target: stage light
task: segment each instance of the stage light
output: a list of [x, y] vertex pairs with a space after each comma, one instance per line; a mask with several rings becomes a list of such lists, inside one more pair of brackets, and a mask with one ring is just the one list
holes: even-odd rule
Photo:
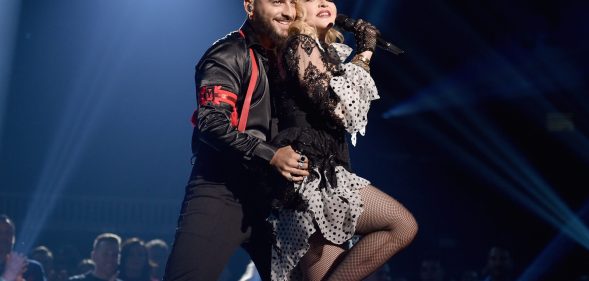
[[[525, 270], [517, 280], [520, 281], [542, 280], [544, 276], [554, 265], [558, 261], [575, 247], [574, 243], [569, 239], [567, 233], [563, 230], [550, 242], [529, 266]], [[589, 202], [588, 200], [577, 214], [578, 217], [583, 218], [586, 222], [589, 218]]]

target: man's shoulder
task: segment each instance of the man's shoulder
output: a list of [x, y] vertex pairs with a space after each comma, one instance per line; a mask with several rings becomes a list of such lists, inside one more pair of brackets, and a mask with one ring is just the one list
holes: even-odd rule
[[242, 54], [240, 53], [246, 54], [247, 47], [244, 38], [237, 32], [233, 32], [229, 34], [213, 43], [213, 44], [205, 53], [204, 57], [208, 57], [218, 55], [224, 55], [228, 53], [237, 54]]
[[30, 259], [28, 259], [27, 271], [25, 273], [25, 279], [31, 281], [38, 281], [45, 280], [45, 275], [44, 270], [41, 264], [37, 261]]

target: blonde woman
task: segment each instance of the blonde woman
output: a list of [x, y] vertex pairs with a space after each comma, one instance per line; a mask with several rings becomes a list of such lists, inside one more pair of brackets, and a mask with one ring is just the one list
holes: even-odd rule
[[[287, 177], [291, 182], [284, 182], [277, 197], [273, 214], [269, 220], [273, 227], [275, 237], [272, 253], [272, 280], [361, 280], [380, 267], [392, 256], [411, 242], [417, 231], [417, 224], [410, 212], [394, 199], [371, 185], [369, 181], [358, 176], [351, 172], [346, 138], [348, 134], [355, 146], [357, 132], [364, 134], [368, 109], [371, 101], [378, 98], [377, 90], [369, 73], [369, 66], [376, 43], [378, 30], [365, 21], [360, 20], [354, 25], [357, 49], [350, 63], [342, 63], [353, 51], [348, 46], [334, 43], [342, 39], [342, 34], [332, 28], [338, 11], [333, 1], [319, 0], [299, 0], [296, 4], [297, 16], [289, 31], [290, 37], [279, 56], [271, 74], [273, 99], [278, 120], [279, 132], [272, 142], [279, 146], [290, 145], [301, 154], [299, 168], [309, 168], [310, 175], [306, 177]], [[360, 240], [352, 247], [347, 247], [353, 235], [360, 235]]]

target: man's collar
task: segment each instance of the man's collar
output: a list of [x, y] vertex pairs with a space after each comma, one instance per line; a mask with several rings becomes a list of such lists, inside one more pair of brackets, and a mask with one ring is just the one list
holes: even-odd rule
[[240, 29], [244, 34], [245, 36], [245, 40], [248, 48], [258, 46], [258, 47], [263, 49], [263, 47], [260, 42], [256, 32], [253, 28], [249, 20], [246, 20]]

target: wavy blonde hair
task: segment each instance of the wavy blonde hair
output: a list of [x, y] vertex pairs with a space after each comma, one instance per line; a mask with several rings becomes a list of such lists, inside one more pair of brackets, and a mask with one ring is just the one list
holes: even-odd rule
[[[318, 39], [318, 36], [316, 28], [311, 26], [305, 22], [306, 18], [306, 12], [300, 0], [295, 1], [296, 17], [295, 19], [289, 28], [288, 34], [291, 36], [298, 34], [303, 34], [308, 35], [314, 38]], [[341, 32], [333, 28], [330, 28], [327, 33], [325, 39], [325, 43], [344, 42], [344, 37]]]

